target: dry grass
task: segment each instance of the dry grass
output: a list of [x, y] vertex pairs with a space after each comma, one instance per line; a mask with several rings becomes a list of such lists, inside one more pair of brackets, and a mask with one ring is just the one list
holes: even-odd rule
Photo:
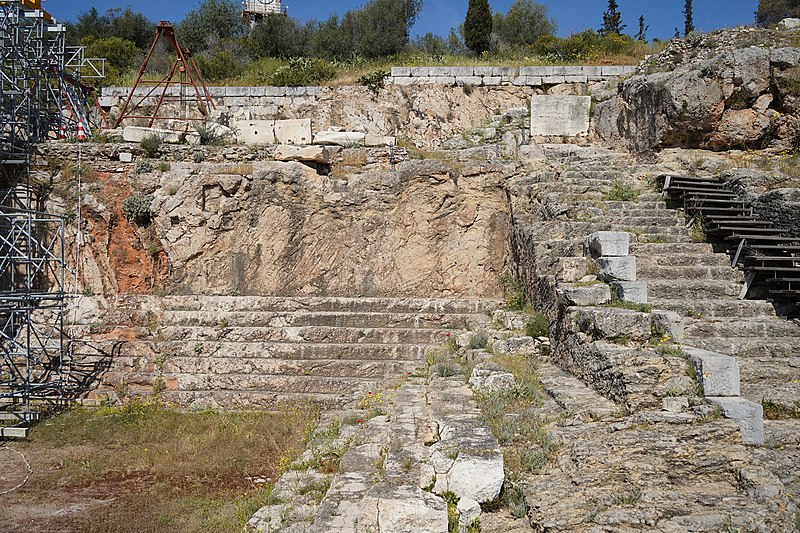
[[76, 409], [47, 420], [33, 429], [29, 440], [15, 446], [27, 456], [35, 472], [23, 489], [5, 497], [0, 516], [0, 530], [137, 532], [154, 531], [239, 531], [254, 512], [268, 501], [272, 483], [295, 455], [302, 449], [317, 416], [316, 409], [305, 407], [274, 413], [258, 412], [220, 413], [209, 411], [186, 413], [175, 411], [153, 402], [132, 402], [120, 408]]

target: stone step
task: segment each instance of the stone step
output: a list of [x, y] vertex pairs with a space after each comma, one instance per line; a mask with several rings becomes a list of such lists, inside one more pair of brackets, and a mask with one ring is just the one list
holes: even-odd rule
[[596, 224], [612, 224], [634, 228], [658, 226], [668, 228], [677, 227], [682, 228], [685, 232], [685, 226], [682, 220], [672, 216], [667, 215], [663, 216], [637, 216], [622, 214], [612, 211], [608, 212], [610, 213], [597, 215], [572, 216], [572, 219], [578, 222], [588, 222]]
[[189, 374], [170, 374], [167, 383], [167, 388], [182, 391], [231, 391], [235, 390], [256, 391], [275, 393], [297, 393], [326, 394], [333, 393], [341, 395], [352, 396], [380, 389], [379, 384], [386, 382], [384, 377], [376, 378], [371, 378], [348, 376], [320, 376], [310, 375], [224, 374], [193, 373]]
[[650, 298], [649, 303], [656, 309], [675, 311], [681, 315], [694, 318], [713, 317], [744, 317], [775, 316], [774, 307], [766, 301], [758, 300], [716, 299], [670, 299]]
[[672, 220], [685, 225], [685, 217], [669, 209], [641, 209], [624, 205], [618, 208], [613, 208], [609, 207], [610, 202], [603, 202], [598, 205], [594, 204], [587, 206], [574, 207], [570, 211], [570, 215], [575, 218], [581, 214], [585, 216], [608, 217], [608, 218], [619, 217], [641, 218], [659, 220]]
[[800, 380], [798, 376], [800, 372], [800, 356], [788, 358], [739, 358], [741, 396], [760, 404], [765, 399], [786, 407], [790, 409], [797, 408], [796, 402], [800, 402]]
[[217, 357], [195, 357], [179, 355], [167, 358], [164, 362], [157, 365], [155, 357], [119, 357], [115, 359], [115, 369], [108, 372], [119, 374], [160, 375], [168, 376], [174, 374], [249, 374], [348, 377], [379, 378], [403, 376], [413, 373], [424, 363], [420, 360], [368, 360], [346, 359], [282, 359], [258, 357], [247, 358]]
[[729, 337], [704, 337], [700, 338], [686, 337], [685, 342], [694, 346], [739, 358], [763, 358], [768, 359], [775, 358], [779, 359], [797, 357], [797, 353], [800, 352], [800, 340], [799, 336], [766, 338], [760, 337], [747, 337], [731, 336]]
[[245, 410], [268, 409], [283, 406], [299, 406], [312, 403], [324, 409], [335, 409], [352, 400], [338, 392], [328, 393], [277, 392], [269, 391], [239, 390], [226, 390], [204, 391], [200, 390], [186, 391], [174, 391], [166, 390], [159, 395], [165, 402], [195, 408], [208, 408], [232, 410]]
[[114, 340], [92, 341], [92, 346], [95, 350], [109, 354], [114, 353], [116, 357], [156, 357], [159, 353], [162, 357], [189, 356], [193, 353], [197, 356], [233, 358], [304, 359], [368, 360], [422, 361], [427, 350], [436, 349], [441, 345], [411, 344], [385, 344], [295, 343], [235, 342], [217, 340], [189, 343], [184, 341], [162, 342], [144, 341], [120, 343]]
[[603, 419], [619, 415], [625, 410], [619, 407], [612, 401], [602, 396], [579, 379], [548, 362], [542, 362], [539, 366], [538, 373], [543, 388], [555, 401], [560, 407], [578, 416], [586, 415], [592, 419]]
[[695, 266], [726, 267], [730, 269], [730, 260], [727, 255], [723, 254], [707, 253], [672, 253], [666, 254], [647, 253], [649, 245], [637, 243], [635, 247], [644, 247], [643, 251], [639, 253], [630, 252], [637, 257], [637, 267], [646, 265], [681, 266]]
[[638, 256], [657, 256], [679, 254], [698, 254], [709, 255], [713, 254], [713, 248], [711, 244], [694, 242], [674, 243], [650, 243], [638, 241], [640, 242], [631, 242], [630, 247], [630, 254]]
[[280, 311], [284, 312], [311, 311], [401, 313], [484, 313], [487, 309], [500, 303], [498, 300], [469, 298], [459, 299], [391, 298], [311, 297], [241, 296], [214, 296], [195, 295], [191, 296], [168, 296], [162, 299], [164, 310], [215, 311]]
[[729, 337], [765, 337], [769, 338], [780, 337], [789, 337], [796, 335], [800, 345], [800, 327], [791, 322], [776, 317], [754, 318], [735, 318], [705, 318], [689, 320], [685, 327], [684, 333], [687, 339]]
[[194, 326], [162, 326], [158, 332], [161, 338], [167, 341], [183, 340], [188, 342], [212, 340], [225, 340], [233, 342], [265, 342], [310, 343], [367, 344], [440, 344], [448, 341], [447, 331], [440, 329], [396, 328], [353, 328], [320, 326], [298, 327], [265, 327], [251, 326], [247, 327], [231, 326], [222, 327]]
[[660, 299], [693, 299], [704, 298], [719, 299], [728, 296], [737, 297], [741, 290], [741, 284], [730, 281], [704, 280], [680, 280], [657, 278], [651, 278], [639, 277], [640, 281], [647, 281], [648, 297]]
[[675, 266], [642, 264], [637, 257], [637, 275], [643, 278], [657, 278], [672, 279], [677, 281], [685, 279], [694, 280], [720, 280], [741, 281], [744, 277], [743, 273], [728, 266], [689, 266], [681, 265]]
[[[582, 208], [582, 207], [607, 209], [619, 212], [648, 211], [662, 211], [672, 213], [675, 211], [669, 209], [664, 201], [660, 199], [648, 200], [640, 199], [635, 202], [611, 201], [599, 201], [596, 199], [586, 200], [588, 199], [579, 199], [569, 202], [570, 207], [577, 208]], [[559, 199], [555, 195], [554, 199]]]
[[292, 313], [264, 311], [248, 311], [211, 312], [205, 311], [165, 311], [161, 322], [168, 325], [218, 327], [222, 321], [227, 321], [228, 326], [312, 327], [364, 328], [437, 329], [463, 329], [472, 324], [488, 320], [488, 314], [439, 313], [351, 312], [327, 311], [300, 311]]
[[688, 234], [683, 226], [666, 227], [658, 226], [643, 226], [633, 227], [622, 224], [601, 224], [593, 222], [549, 222], [536, 229], [536, 235], [539, 240], [547, 240], [551, 238], [559, 239], [573, 235], [588, 235], [597, 231], [617, 231], [630, 233], [641, 240], [644, 235], [663, 237], [679, 237], [688, 238]]

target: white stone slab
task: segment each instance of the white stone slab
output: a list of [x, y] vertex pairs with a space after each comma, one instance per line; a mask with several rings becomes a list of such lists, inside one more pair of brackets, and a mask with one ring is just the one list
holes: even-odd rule
[[308, 145], [312, 143], [311, 119], [291, 119], [287, 120], [275, 120], [275, 141], [281, 144]]
[[239, 142], [248, 145], [271, 144], [275, 144], [274, 126], [275, 120], [250, 120], [248, 121], [238, 121], [233, 123], [233, 127], [236, 132]]
[[590, 119], [591, 96], [553, 95], [533, 95], [531, 99], [531, 136], [567, 136], [572, 137], [588, 135]]

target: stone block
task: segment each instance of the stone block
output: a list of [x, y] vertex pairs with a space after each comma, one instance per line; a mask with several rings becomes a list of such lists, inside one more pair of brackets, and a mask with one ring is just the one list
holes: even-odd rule
[[513, 354], [520, 354], [533, 353], [536, 349], [536, 342], [531, 336], [519, 336], [517, 337], [512, 337], [506, 340], [506, 348], [508, 353]]
[[673, 397], [667, 397], [662, 398], [662, 410], [673, 413], [678, 413], [683, 412], [687, 410], [689, 406], [688, 398], [683, 396]]
[[481, 85], [482, 81], [482, 77], [478, 76], [461, 76], [455, 78], [455, 83], [460, 86], [467, 85], [477, 86]]
[[608, 303], [611, 299], [610, 286], [599, 282], [598, 284], [581, 287], [561, 287], [557, 289], [557, 293], [559, 301], [562, 305], [573, 306], [593, 306]]
[[410, 76], [408, 77], [395, 77], [390, 80], [390, 82], [396, 85], [400, 86], [404, 86], [413, 85], [415, 78]]
[[448, 532], [448, 523], [447, 506], [443, 499], [420, 489], [411, 490], [400, 486], [389, 493], [381, 492], [377, 501], [378, 513], [378, 530], [387, 533], [402, 533], [413, 532], [444, 533]]
[[451, 86], [455, 85], [455, 77], [449, 76], [439, 76], [435, 77], [430, 77], [434, 84], [440, 85]]
[[482, 80], [483, 85], [486, 86], [494, 86], [501, 85], [502, 83], [502, 78], [498, 77], [484, 76]]
[[705, 395], [719, 397], [734, 397], [740, 395], [740, 375], [738, 363], [734, 357], [689, 346], [684, 346], [684, 351], [694, 366]]
[[291, 144], [300, 145], [311, 144], [312, 139], [311, 126], [311, 119], [291, 119], [289, 120], [275, 120], [275, 138], [278, 143], [283, 144]]
[[245, 97], [249, 96], [249, 87], [226, 87], [222, 90], [224, 90], [224, 97]]
[[598, 340], [603, 339], [611, 339], [626, 338], [637, 342], [649, 340], [651, 335], [649, 314], [620, 308], [577, 308], [574, 312], [574, 324], [577, 331], [587, 334]]
[[445, 77], [454, 76], [450, 71], [450, 67], [428, 67], [428, 77]]
[[470, 66], [460, 66], [458, 67], [450, 67], [450, 71], [449, 76], [460, 77], [469, 77], [474, 76], [474, 67]]
[[266, 96], [266, 87], [261, 86], [248, 87], [248, 96], [252, 98], [261, 98]]
[[586, 75], [580, 74], [574, 74], [565, 76], [564, 77], [565, 83], [587, 83], [588, 79]]
[[118, 158], [119, 156], [119, 161], [125, 163], [131, 163], [133, 159], [132, 153], [128, 152], [120, 152]]
[[242, 97], [225, 97], [225, 105], [229, 106], [244, 107], [250, 105], [250, 98], [246, 96]]
[[[591, 96], [553, 95], [533, 95], [531, 99], [531, 136], [579, 136], [588, 134], [589, 127]], [[543, 83], [548, 83], [546, 79]]]
[[648, 301], [648, 295], [647, 284], [644, 282], [626, 281], [616, 281], [611, 284], [612, 289], [620, 301], [635, 304], [646, 304]]
[[604, 256], [596, 259], [595, 261], [598, 268], [598, 278], [606, 282], [617, 281], [636, 281], [636, 258], [633, 256], [626, 256], [622, 257], [616, 256]]
[[294, 97], [299, 96], [303, 96], [307, 95], [307, 88], [302, 86], [297, 87], [287, 87], [285, 91], [285, 95]]
[[471, 388], [477, 392], [482, 393], [486, 393], [509, 389], [513, 388], [516, 384], [514, 375], [504, 370], [500, 367], [492, 363], [479, 363], [474, 367], [468, 382]]
[[566, 83], [566, 76], [543, 76], [542, 81], [544, 85], [556, 85]]
[[517, 86], [528, 86], [528, 82], [529, 78], [528, 76], [518, 76], [511, 79], [511, 81], [512, 85]]
[[319, 132], [314, 136], [313, 144], [323, 144], [345, 146], [345, 147], [358, 145], [359, 146], [364, 144], [366, 137], [366, 133], [356, 132], [342, 132], [325, 131]]
[[779, 29], [795, 29], [800, 28], [800, 18], [783, 18], [778, 24]]
[[588, 259], [584, 257], [559, 257], [556, 277], [557, 281], [569, 283], [575, 283], [582, 279], [587, 273]]
[[597, 231], [588, 236], [585, 242], [588, 255], [595, 258], [600, 257], [623, 257], [629, 255], [629, 242], [630, 238], [628, 232]]
[[599, 79], [602, 75], [602, 71], [600, 66], [582, 66], [582, 74], [586, 76], [590, 80], [595, 80]]
[[549, 75], [545, 68], [540, 66], [523, 66], [519, 68], [519, 72], [520, 76], [541, 77], [545, 75]]
[[410, 67], [391, 67], [391, 77], [410, 77], [411, 73]]
[[481, 503], [487, 503], [495, 500], [500, 493], [504, 480], [503, 457], [498, 448], [492, 452], [482, 450], [478, 452], [462, 452], [446, 475], [447, 489], [461, 498], [469, 498]]
[[429, 77], [429, 67], [410, 67], [409, 75], [412, 77]]
[[396, 137], [392, 136], [387, 136], [371, 134], [366, 134], [364, 140], [365, 146], [370, 147], [395, 146], [397, 143]]
[[519, 72], [517, 68], [513, 67], [506, 67], [496, 66], [492, 68], [492, 77], [498, 77], [513, 78], [518, 76]]
[[492, 71], [493, 67], [489, 66], [483, 67], [478, 66], [480, 67], [473, 67], [473, 71], [475, 76], [492, 76]]
[[99, 96], [98, 99], [98, 103], [101, 107], [105, 108], [109, 108], [115, 106], [119, 98], [107, 96]]
[[634, 66], [614, 66], [603, 65], [601, 68], [601, 72], [604, 77], [617, 77], [626, 75], [631, 73], [635, 71], [636, 67]]
[[313, 162], [327, 164], [331, 161], [330, 153], [326, 147], [320, 146], [306, 146], [302, 147], [296, 146], [282, 145], [277, 147], [274, 153], [274, 159], [277, 161], [298, 161]]
[[242, 143], [248, 145], [271, 144], [275, 144], [274, 126], [275, 120], [252, 120], [246, 121], [245, 120], [233, 122], [233, 127], [237, 134], [237, 139]]
[[188, 133], [155, 128], [151, 128], [136, 126], [127, 126], [123, 131], [123, 140], [126, 142], [140, 142], [145, 138], [151, 135], [156, 135], [160, 138], [162, 142], [169, 143], [178, 143], [191, 142], [192, 138], [198, 135], [192, 133]]
[[652, 330], [661, 337], [665, 335], [674, 343], [682, 343], [684, 338], [684, 325], [682, 317], [677, 313], [673, 311], [653, 310], [651, 314]]
[[457, 510], [459, 518], [459, 531], [468, 531], [471, 525], [480, 518], [481, 512], [480, 504], [476, 501], [466, 497], [459, 500], [457, 506]]
[[265, 90], [265, 97], [281, 97], [286, 96], [286, 87], [268, 86], [264, 88]]
[[742, 398], [734, 397], [705, 397], [712, 404], [720, 407], [725, 417], [736, 421], [740, 428], [743, 439], [747, 442], [753, 444], [760, 445], [764, 444], [763, 409], [762, 405]]

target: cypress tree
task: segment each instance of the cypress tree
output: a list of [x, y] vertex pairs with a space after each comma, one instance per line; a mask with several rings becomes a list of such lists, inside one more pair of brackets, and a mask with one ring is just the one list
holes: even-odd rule
[[608, 9], [603, 14], [603, 24], [599, 31], [600, 35], [609, 35], [613, 34], [620, 35], [625, 27], [626, 26], [621, 24], [621, 15], [618, 9], [618, 4], [616, 0], [608, 0]]
[[649, 28], [649, 25], [644, 25], [644, 18], [642, 14], [639, 18], [638, 24], [639, 28], [634, 40], [646, 42], [646, 32]]
[[685, 4], [683, 12], [685, 16], [685, 20], [684, 37], [695, 30], [693, 22], [693, 13], [692, 0], [685, 0]]
[[465, 42], [468, 48], [478, 55], [490, 49], [490, 38], [492, 30], [492, 14], [487, 0], [469, 0], [468, 8], [464, 25], [464, 36]]

